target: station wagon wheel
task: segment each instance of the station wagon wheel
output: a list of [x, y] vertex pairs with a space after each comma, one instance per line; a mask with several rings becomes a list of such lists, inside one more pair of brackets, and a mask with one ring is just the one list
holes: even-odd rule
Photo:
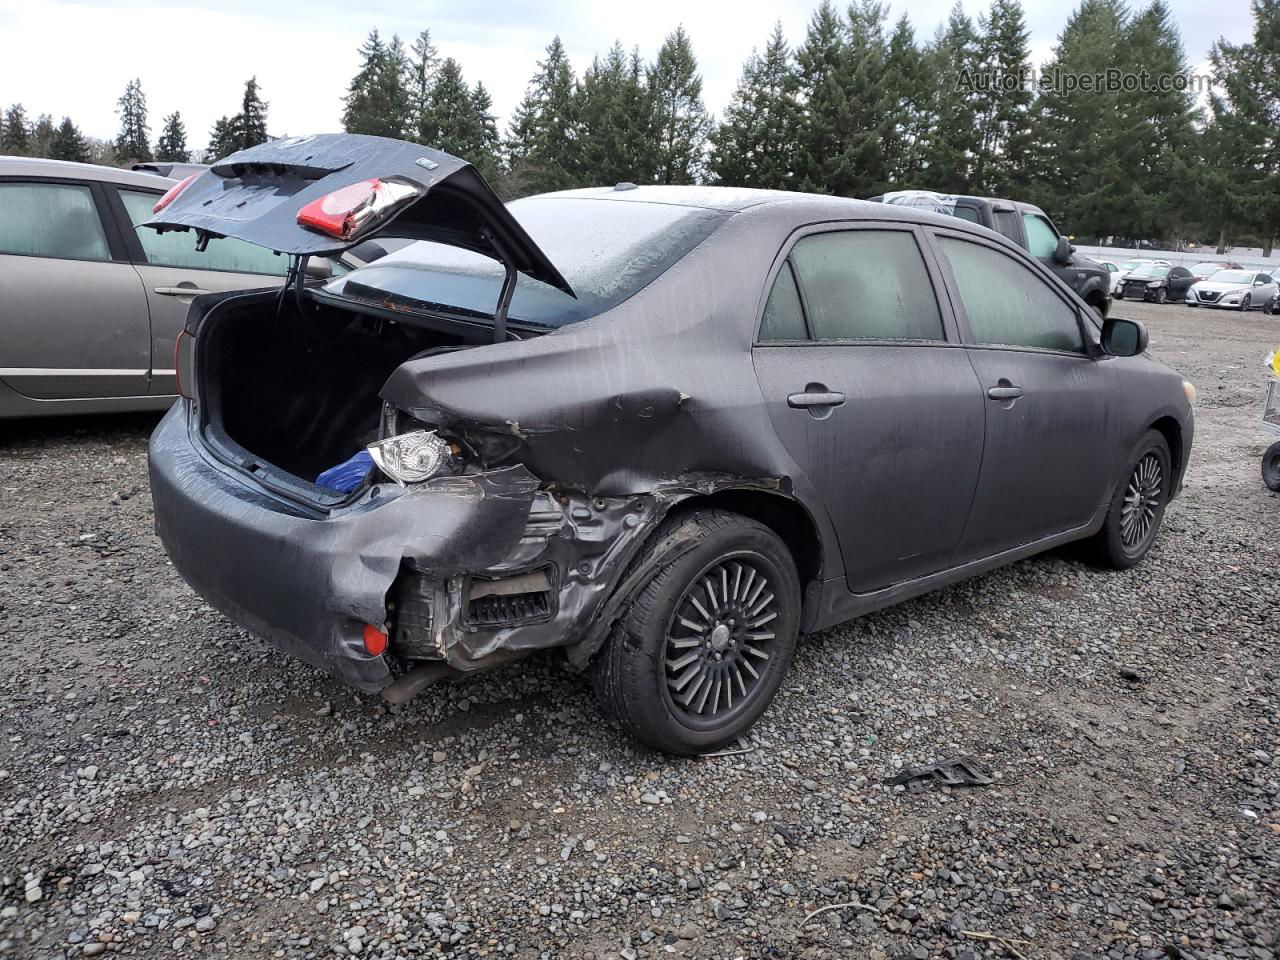
[[1100, 565], [1116, 569], [1125, 569], [1140, 562], [1155, 541], [1171, 494], [1174, 479], [1168, 442], [1160, 431], [1151, 428], [1142, 438], [1125, 464], [1124, 472], [1117, 484], [1101, 529], [1085, 545], [1087, 557]]
[[800, 585], [793, 558], [777, 533], [753, 519], [721, 510], [695, 510], [667, 521], [653, 536], [634, 565], [645, 583], [627, 605], [592, 664], [593, 685], [602, 707], [628, 734], [667, 753], [692, 755], [724, 747], [747, 732], [776, 695], [795, 649], [800, 619]]
[[771, 670], [769, 662], [777, 635], [772, 625], [778, 620], [777, 595], [761, 565], [749, 554], [716, 561], [696, 578], [678, 602], [667, 632], [665, 660], [667, 692], [673, 710], [691, 727], [708, 728], [722, 722], [731, 712], [745, 710], [762, 688], [763, 676]]

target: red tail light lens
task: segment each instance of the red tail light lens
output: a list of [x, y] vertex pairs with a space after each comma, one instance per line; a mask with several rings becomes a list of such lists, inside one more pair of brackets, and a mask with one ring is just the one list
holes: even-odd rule
[[174, 365], [178, 394], [187, 399], [192, 399], [194, 386], [194, 337], [184, 330], [179, 333], [175, 342], [174, 355]]
[[176, 199], [179, 194], [199, 175], [193, 173], [169, 189], [153, 207], [153, 214], [158, 214]]
[[349, 185], [311, 202], [300, 209], [296, 218], [299, 224], [344, 241], [353, 242], [376, 226], [390, 219], [425, 193], [421, 187], [403, 180], [374, 178]]
[[373, 656], [380, 656], [385, 653], [388, 647], [388, 635], [371, 624], [366, 624], [363, 629], [363, 641], [366, 651]]

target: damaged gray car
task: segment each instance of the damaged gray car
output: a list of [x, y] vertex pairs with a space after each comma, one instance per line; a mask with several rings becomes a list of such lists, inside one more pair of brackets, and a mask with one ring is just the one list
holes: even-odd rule
[[[151, 227], [187, 231], [198, 245], [233, 236], [296, 257], [293, 282], [280, 289], [207, 296], [195, 301], [175, 358], [182, 398], [151, 438], [150, 465], [157, 530], [178, 572], [236, 624], [357, 687], [400, 703], [427, 687], [554, 647], [591, 675], [603, 707], [625, 730], [658, 749], [687, 755], [721, 747], [746, 732], [777, 693], [800, 636], [1076, 539], [1104, 564], [1127, 568], [1145, 556], [1184, 474], [1193, 433], [1190, 385], [1149, 356], [1140, 324], [1097, 316], [1044, 266], [992, 231], [929, 212], [831, 197], [720, 188], [614, 186], [501, 202], [469, 164], [430, 148], [365, 136], [331, 135], [270, 142], [226, 158], [159, 202]], [[321, 284], [306, 280], [306, 258], [338, 252], [376, 235], [418, 241], [376, 263]]]

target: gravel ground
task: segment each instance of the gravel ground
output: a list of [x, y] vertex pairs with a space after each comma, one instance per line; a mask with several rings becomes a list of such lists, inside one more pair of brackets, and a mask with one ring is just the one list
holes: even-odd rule
[[[781, 696], [740, 755], [677, 762], [638, 748], [602, 722], [585, 682], [549, 655], [428, 694], [396, 710], [272, 653], [209, 609], [175, 576], [152, 532], [144, 450], [153, 417], [0, 424], [0, 630], [10, 655], [0, 688], [0, 955], [27, 958], [109, 955], [267, 957], [553, 956], [844, 957], [1275, 957], [1280, 949], [1280, 657], [1276, 656], [1280, 502], [1260, 485], [1262, 356], [1280, 343], [1280, 321], [1124, 303], [1116, 312], [1148, 321], [1155, 351], [1199, 384], [1198, 436], [1186, 494], [1171, 508], [1152, 556], [1127, 574], [1098, 572], [1058, 553], [1020, 564], [805, 640]], [[998, 777], [990, 787], [908, 793], [882, 784], [898, 767], [962, 753], [977, 755]]]

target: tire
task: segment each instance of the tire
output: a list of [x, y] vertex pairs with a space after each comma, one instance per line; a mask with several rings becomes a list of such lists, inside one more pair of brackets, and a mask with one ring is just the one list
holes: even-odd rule
[[1159, 288], [1155, 294], [1155, 302], [1158, 304], [1165, 304], [1168, 296], [1165, 288]]
[[1124, 300], [1123, 290], [1119, 290], [1115, 293], [1114, 298], [1116, 300]]
[[[1117, 570], [1127, 569], [1141, 562], [1156, 539], [1169, 497], [1173, 474], [1168, 443], [1159, 431], [1152, 429], [1147, 431], [1126, 462], [1126, 468], [1118, 483], [1101, 530], [1085, 544], [1087, 557], [1096, 565]], [[1135, 505], [1140, 509], [1136, 520], [1131, 519]], [[1141, 497], [1140, 504], [1134, 501], [1135, 496]], [[1155, 484], [1152, 488], [1153, 469]]]
[[666, 522], [638, 562], [651, 564], [662, 548], [676, 539], [692, 544], [655, 572], [626, 608], [592, 663], [592, 684], [602, 708], [625, 732], [657, 750], [676, 755], [695, 755], [726, 746], [744, 734], [759, 718], [777, 693], [796, 648], [801, 610], [801, 590], [794, 562], [782, 540], [764, 525], [735, 513], [701, 509]]
[[1264, 484], [1271, 490], [1275, 492], [1280, 492], [1280, 441], [1276, 441], [1269, 446], [1262, 457], [1261, 471]]
[[1251, 305], [1251, 295], [1246, 294], [1242, 299], [1240, 309], [1242, 313], [1250, 309]]

